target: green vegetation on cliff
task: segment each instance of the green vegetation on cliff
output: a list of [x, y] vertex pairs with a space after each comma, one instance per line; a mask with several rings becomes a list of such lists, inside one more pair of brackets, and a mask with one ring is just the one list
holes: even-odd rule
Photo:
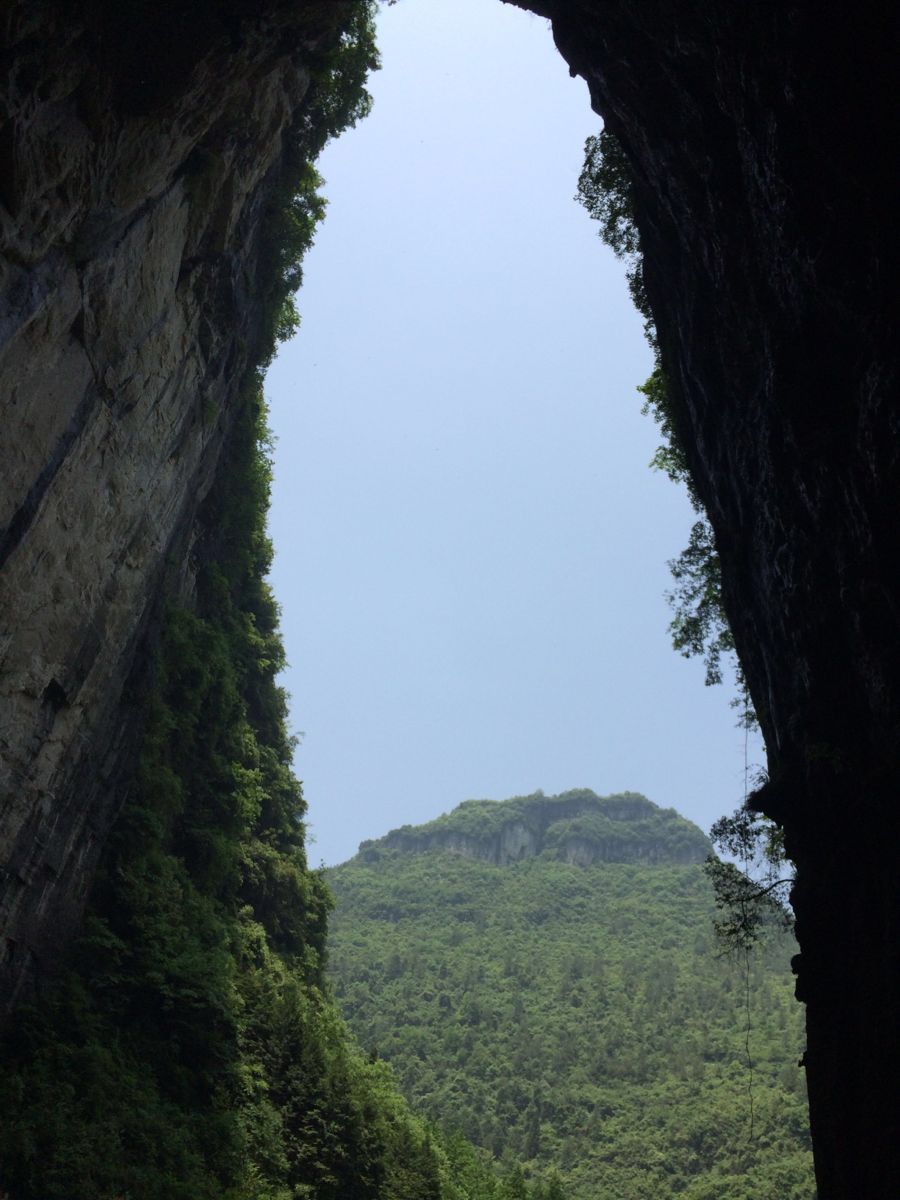
[[291, 296], [300, 281], [300, 261], [324, 209], [312, 160], [326, 140], [366, 111], [365, 74], [375, 63], [371, 2], [333, 6], [348, 22], [328, 41], [317, 40], [307, 105], [286, 137], [284, 171], [263, 224], [264, 268], [257, 282], [259, 370], [249, 373], [192, 549], [194, 596], [169, 606], [143, 696], [130, 698], [146, 710], [139, 758], [89, 897], [83, 931], [41, 995], [19, 1009], [0, 1043], [0, 1194], [20, 1200], [501, 1200], [515, 1196], [496, 1176], [487, 1158], [458, 1138], [443, 1143], [401, 1099], [388, 1067], [359, 1054], [331, 999], [324, 973], [329, 895], [320, 873], [309, 871], [304, 850], [304, 798], [291, 772], [285, 696], [274, 680], [283, 663], [275, 603], [265, 579], [272, 553], [264, 528], [270, 478], [261, 373], [277, 342], [297, 324]]
[[722, 682], [723, 659], [737, 667], [743, 710], [749, 715], [749, 701], [734, 655], [734, 642], [723, 603], [719, 561], [713, 531], [694, 484], [660, 356], [649, 298], [645, 287], [641, 238], [635, 222], [635, 206], [631, 167], [616, 137], [606, 128], [599, 135], [586, 139], [585, 160], [578, 182], [577, 199], [600, 225], [599, 236], [625, 264], [630, 296], [644, 320], [645, 332], [655, 356], [654, 372], [638, 390], [644, 397], [643, 412], [651, 414], [659, 425], [663, 440], [650, 465], [665, 472], [672, 481], [684, 484], [698, 517], [691, 530], [688, 546], [669, 565], [676, 586], [668, 596], [673, 612], [670, 628], [674, 648], [686, 656], [704, 659], [707, 685]]
[[[720, 957], [713, 933], [714, 899], [702, 867], [661, 856], [659, 863], [603, 861], [602, 853], [586, 868], [561, 860], [556, 844], [500, 866], [489, 855], [499, 825], [518, 826], [523, 808], [548, 811], [578, 795], [603, 803], [591, 793], [568, 793], [563, 797], [530, 797], [503, 804], [468, 803], [430, 824], [366, 844], [355, 859], [326, 873], [337, 902], [332, 920], [331, 973], [346, 1018], [362, 1044], [392, 1065], [409, 1100], [431, 1120], [460, 1132], [502, 1160], [522, 1160], [528, 1179], [548, 1179], [555, 1170], [566, 1193], [577, 1200], [652, 1200], [675, 1195], [697, 1200], [810, 1200], [814, 1193], [802, 1069], [802, 1012], [794, 999], [788, 962], [794, 943], [776, 924], [756, 955], [731, 961]], [[647, 824], [647, 799], [620, 797], [623, 824]], [[460, 851], [452, 832], [477, 828], [483, 840]], [[698, 829], [656, 808], [657, 822], [691, 827], [701, 849], [706, 840]], [[447, 842], [415, 847], [416, 838], [443, 828]]]
[[0, 1180], [15, 1200], [105, 1200], [124, 1195], [145, 1198], [391, 1198], [451, 1196], [446, 1156], [398, 1097], [387, 1072], [354, 1051], [323, 980], [328, 894], [319, 875], [308, 871], [303, 848], [303, 799], [290, 771], [290, 742], [285, 733], [285, 699], [273, 679], [282, 662], [275, 605], [264, 580], [270, 551], [263, 527], [268, 480], [260, 394], [250, 393], [209, 509], [196, 609], [170, 611], [158, 659], [139, 767], [95, 884], [85, 928], [67, 968], [43, 1001], [23, 1011], [3, 1044]]
[[[600, 227], [599, 236], [625, 264], [630, 295], [641, 316], [655, 360], [653, 374], [637, 389], [644, 397], [642, 412], [654, 416], [663, 438], [650, 463], [686, 488], [697, 517], [684, 550], [668, 563], [674, 584], [667, 596], [673, 615], [669, 627], [673, 647], [685, 657], [703, 659], [707, 686], [722, 683], [725, 667], [732, 667], [739, 690], [731, 705], [739, 710], [739, 724], [748, 731], [758, 725], [757, 716], [736, 650], [723, 595], [721, 564], [714, 531], [694, 481], [677, 412], [663, 366], [645, 279], [641, 237], [637, 224], [633, 170], [618, 139], [607, 129], [588, 139], [576, 197]], [[790, 908], [789, 885], [794, 870], [786, 856], [782, 831], [755, 809], [752, 792], [738, 811], [717, 821], [713, 833], [717, 844], [733, 854], [740, 848], [741, 869], [711, 861], [707, 869], [724, 915], [717, 928], [736, 945], [754, 936], [754, 930], [765, 920], [776, 890], [778, 903], [785, 912]], [[767, 782], [765, 773], [756, 773], [754, 789]]]

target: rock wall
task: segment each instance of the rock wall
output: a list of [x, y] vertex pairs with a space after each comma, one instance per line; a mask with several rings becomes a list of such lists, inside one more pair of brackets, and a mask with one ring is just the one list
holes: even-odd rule
[[162, 3], [152, 9], [100, 3], [78, 7], [31, 0], [4, 7], [0, 147], [0, 389], [4, 410], [0, 473], [0, 947], [0, 1014], [54, 957], [76, 924], [100, 847], [118, 806], [140, 721], [143, 678], [163, 598], [190, 592], [198, 509], [211, 482], [245, 376], [260, 349], [261, 228], [283, 165], [283, 133], [297, 120], [311, 78], [304, 62], [346, 7], [270, 3], [264, 6]]
[[573, 71], [587, 79], [595, 108], [622, 143], [633, 167], [648, 289], [689, 465], [714, 527], [722, 565], [726, 606], [768, 748], [770, 783], [756, 797], [759, 807], [782, 824], [797, 868], [798, 992], [808, 1011], [807, 1070], [820, 1199], [900, 1195], [900, 947], [900, 874], [893, 863], [900, 827], [896, 798], [900, 775], [900, 425], [897, 354], [896, 12], [884, 3], [743, 5], [724, 0], [523, 0], [519, 5], [552, 18], [555, 41]]
[[[900, 1031], [900, 875], [893, 862], [900, 826], [896, 796], [900, 762], [900, 552], [896, 332], [896, 16], [886, 3], [745, 5], [716, 0], [517, 0], [552, 20], [556, 42], [625, 148], [634, 169], [650, 296], [690, 465], [716, 531], [729, 615], [769, 748], [771, 781], [758, 803], [783, 824], [798, 871], [799, 991], [808, 1004], [808, 1073], [821, 1198], [900, 1194]], [[0, 621], [0, 841], [5, 1003], [66, 940], [112, 814], [139, 718], [141, 668], [166, 588], [189, 590], [196, 513], [218, 458], [244, 368], [254, 353], [259, 228], [281, 156], [282, 132], [303, 101], [305, 48], [344, 5], [282, 0], [141, 4], [23, 0], [2, 7], [4, 118], [0, 130], [0, 386], [4, 403]]]

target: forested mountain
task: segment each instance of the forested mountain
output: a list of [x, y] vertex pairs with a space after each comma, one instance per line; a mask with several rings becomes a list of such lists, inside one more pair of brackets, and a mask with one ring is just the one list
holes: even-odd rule
[[699, 864], [709, 845], [698, 828], [636, 794], [601, 798], [580, 790], [555, 797], [531, 796], [503, 802], [471, 801], [426, 826], [402, 829], [362, 846], [355, 859], [327, 873], [337, 904], [332, 920], [331, 975], [344, 1015], [364, 1047], [393, 1065], [406, 1096], [432, 1120], [462, 1133], [503, 1160], [521, 1159], [529, 1177], [547, 1180], [557, 1171], [566, 1194], [578, 1200], [654, 1200], [675, 1195], [695, 1200], [810, 1200], [814, 1193], [801, 1056], [804, 1045], [801, 1009], [793, 997], [790, 936], [774, 927], [750, 959], [724, 957], [713, 936], [714, 900]]

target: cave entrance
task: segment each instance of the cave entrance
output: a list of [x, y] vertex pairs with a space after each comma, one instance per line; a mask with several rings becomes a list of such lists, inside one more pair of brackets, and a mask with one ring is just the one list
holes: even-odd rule
[[683, 494], [647, 466], [659, 439], [635, 389], [651, 372], [651, 356], [617, 262], [574, 197], [586, 137], [600, 130], [582, 79], [571, 79], [544, 20], [492, 0], [421, 0], [381, 10], [379, 39], [384, 68], [372, 78], [373, 114], [327, 149], [320, 163], [331, 208], [304, 269], [301, 331], [271, 369], [267, 386], [278, 447], [272, 528], [276, 549], [275, 586], [282, 605], [296, 723], [306, 732], [297, 763], [310, 807], [314, 859], [336, 862], [354, 853], [358, 841], [438, 814], [470, 796], [504, 796], [590, 785], [599, 791], [638, 790], [705, 826], [741, 799], [743, 750], [726, 689], [704, 689], [702, 668], [671, 653], [666, 564], [685, 544], [693, 515]]

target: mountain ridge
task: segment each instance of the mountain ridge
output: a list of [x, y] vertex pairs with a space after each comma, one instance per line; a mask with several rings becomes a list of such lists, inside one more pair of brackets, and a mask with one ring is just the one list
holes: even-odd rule
[[[636, 827], [657, 822], [676, 837], [683, 826], [705, 842], [698, 828], [633, 792], [605, 798], [585, 790], [548, 798], [536, 794], [502, 802], [471, 801], [423, 826], [403, 828], [364, 845], [357, 857], [324, 873], [335, 903], [330, 922], [329, 976], [343, 1014], [363, 1049], [392, 1068], [406, 1098], [437, 1127], [457, 1132], [508, 1170], [521, 1163], [525, 1181], [540, 1189], [558, 1185], [571, 1200], [653, 1200], [674, 1195], [693, 1200], [809, 1200], [815, 1194], [802, 1072], [803, 1014], [795, 1000], [789, 963], [797, 943], [774, 923], [754, 954], [724, 959], [712, 933], [716, 909], [711, 884], [698, 863], [595, 861], [583, 867], [562, 858], [573, 823], [598, 818], [624, 829], [626, 846]], [[507, 830], [543, 828], [544, 849], [499, 863], [486, 857]], [[457, 849], [467, 836], [482, 856]]]
[[661, 808], [641, 794], [632, 791], [601, 796], [584, 787], [549, 796], [540, 791], [504, 800], [468, 800], [431, 821], [417, 826], [405, 825], [379, 838], [361, 842], [357, 858], [373, 863], [386, 849], [408, 853], [445, 852], [504, 866], [529, 858], [541, 857], [585, 867], [598, 862], [652, 865], [692, 865], [702, 862], [712, 851], [711, 843], [701, 829], [671, 808]]

